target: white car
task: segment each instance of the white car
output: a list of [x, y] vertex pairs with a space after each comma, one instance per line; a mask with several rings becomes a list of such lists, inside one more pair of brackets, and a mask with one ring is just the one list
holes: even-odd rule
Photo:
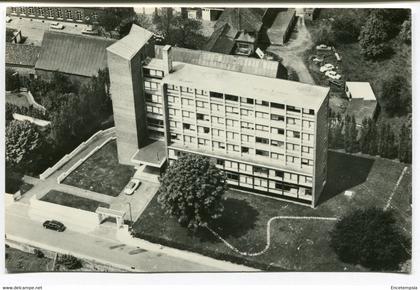
[[337, 80], [341, 79], [341, 75], [334, 71], [327, 71], [325, 74], [327, 77]]
[[64, 29], [64, 25], [58, 22], [54, 22], [50, 24], [50, 28], [55, 29], [61, 30]]
[[316, 57], [311, 60], [316, 63], [321, 63], [322, 61], [322, 59], [320, 59], [317, 57]]
[[328, 63], [320, 67], [320, 72], [324, 73], [324, 72], [333, 70], [335, 68], [334, 65]]
[[6, 23], [10, 23], [12, 20], [12, 18], [8, 16], [6, 16]]
[[97, 35], [99, 34], [98, 30], [94, 29], [92, 26], [88, 25], [82, 32], [82, 34]]
[[126, 195], [132, 195], [134, 192], [141, 184], [140, 180], [134, 178], [130, 180], [130, 181], [125, 187], [123, 191]]
[[319, 44], [321, 45], [317, 45], [316, 48], [318, 50], [329, 50], [333, 49], [331, 47], [324, 44]]

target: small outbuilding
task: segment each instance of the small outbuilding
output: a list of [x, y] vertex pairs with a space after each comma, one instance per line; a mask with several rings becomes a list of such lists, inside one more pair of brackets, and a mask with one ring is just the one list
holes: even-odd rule
[[370, 118], [375, 119], [377, 115], [378, 111], [378, 106], [376, 97], [374, 92], [369, 82], [346, 82], [345, 89], [346, 94], [349, 99], [349, 103], [346, 110], [346, 114], [351, 116], [353, 115], [355, 116], [356, 124], [357, 126], [361, 126], [364, 118]]

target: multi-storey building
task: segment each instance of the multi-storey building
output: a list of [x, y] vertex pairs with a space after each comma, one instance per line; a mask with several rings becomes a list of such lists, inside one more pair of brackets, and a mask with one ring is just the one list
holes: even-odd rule
[[165, 46], [162, 51], [162, 58], [155, 57], [151, 39], [152, 33], [134, 25], [128, 36], [107, 48], [119, 158], [121, 163], [145, 164], [150, 167], [159, 168], [187, 153], [198, 154], [210, 157], [226, 174], [231, 187], [315, 207], [326, 182], [327, 152], [327, 126], [328, 88], [223, 69], [173, 60], [171, 46]]

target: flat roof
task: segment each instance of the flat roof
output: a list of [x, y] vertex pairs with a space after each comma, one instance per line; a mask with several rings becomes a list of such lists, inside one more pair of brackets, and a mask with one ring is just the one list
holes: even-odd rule
[[153, 35], [153, 33], [137, 25], [133, 24], [129, 33], [129, 34], [124, 37], [107, 48], [108, 51], [120, 56], [126, 59], [131, 59], [149, 40]]
[[372, 100], [376, 101], [376, 97], [371, 86], [369, 82], [346, 82], [346, 85], [353, 98], [363, 98], [363, 99], [368, 101]]
[[138, 149], [138, 150], [132, 158], [132, 162], [143, 164], [160, 168], [166, 160], [167, 156], [166, 155], [166, 145], [164, 141], [149, 140], [149, 144], [143, 147]]
[[286, 80], [265, 77], [213, 68], [177, 62], [173, 62], [173, 72], [163, 78], [163, 81], [167, 83], [195, 88], [257, 99], [267, 101], [276, 102], [294, 106], [317, 110], [321, 105], [325, 99], [329, 91], [329, 87], [324, 87]]

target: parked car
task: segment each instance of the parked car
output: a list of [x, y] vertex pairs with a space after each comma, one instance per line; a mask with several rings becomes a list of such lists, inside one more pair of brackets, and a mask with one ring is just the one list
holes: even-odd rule
[[334, 71], [327, 71], [325, 74], [327, 77], [337, 80], [341, 79], [341, 75]]
[[317, 45], [316, 48], [318, 50], [329, 50], [333, 49], [331, 47], [324, 44], [319, 44], [321, 45]]
[[10, 23], [12, 20], [12, 18], [8, 16], [6, 16], [6, 23]]
[[324, 73], [324, 72], [333, 70], [335, 68], [334, 65], [328, 63], [320, 67], [320, 72]]
[[60, 222], [55, 220], [48, 220], [44, 222], [43, 225], [44, 228], [54, 230], [59, 232], [63, 232], [66, 228], [63, 223]]
[[340, 80], [329, 79], [329, 83], [336, 86], [340, 88], [344, 88], [344, 82]]
[[98, 35], [99, 33], [99, 31], [90, 25], [89, 25], [84, 29], [82, 30], [82, 34], [94, 35]]
[[50, 28], [60, 30], [64, 29], [64, 25], [58, 22], [54, 22], [50, 24]]
[[311, 60], [316, 63], [321, 63], [323, 60], [317, 57], [315, 57]]
[[130, 181], [125, 187], [123, 191], [124, 193], [128, 195], [132, 195], [134, 192], [141, 184], [140, 180], [134, 178], [130, 180]]

